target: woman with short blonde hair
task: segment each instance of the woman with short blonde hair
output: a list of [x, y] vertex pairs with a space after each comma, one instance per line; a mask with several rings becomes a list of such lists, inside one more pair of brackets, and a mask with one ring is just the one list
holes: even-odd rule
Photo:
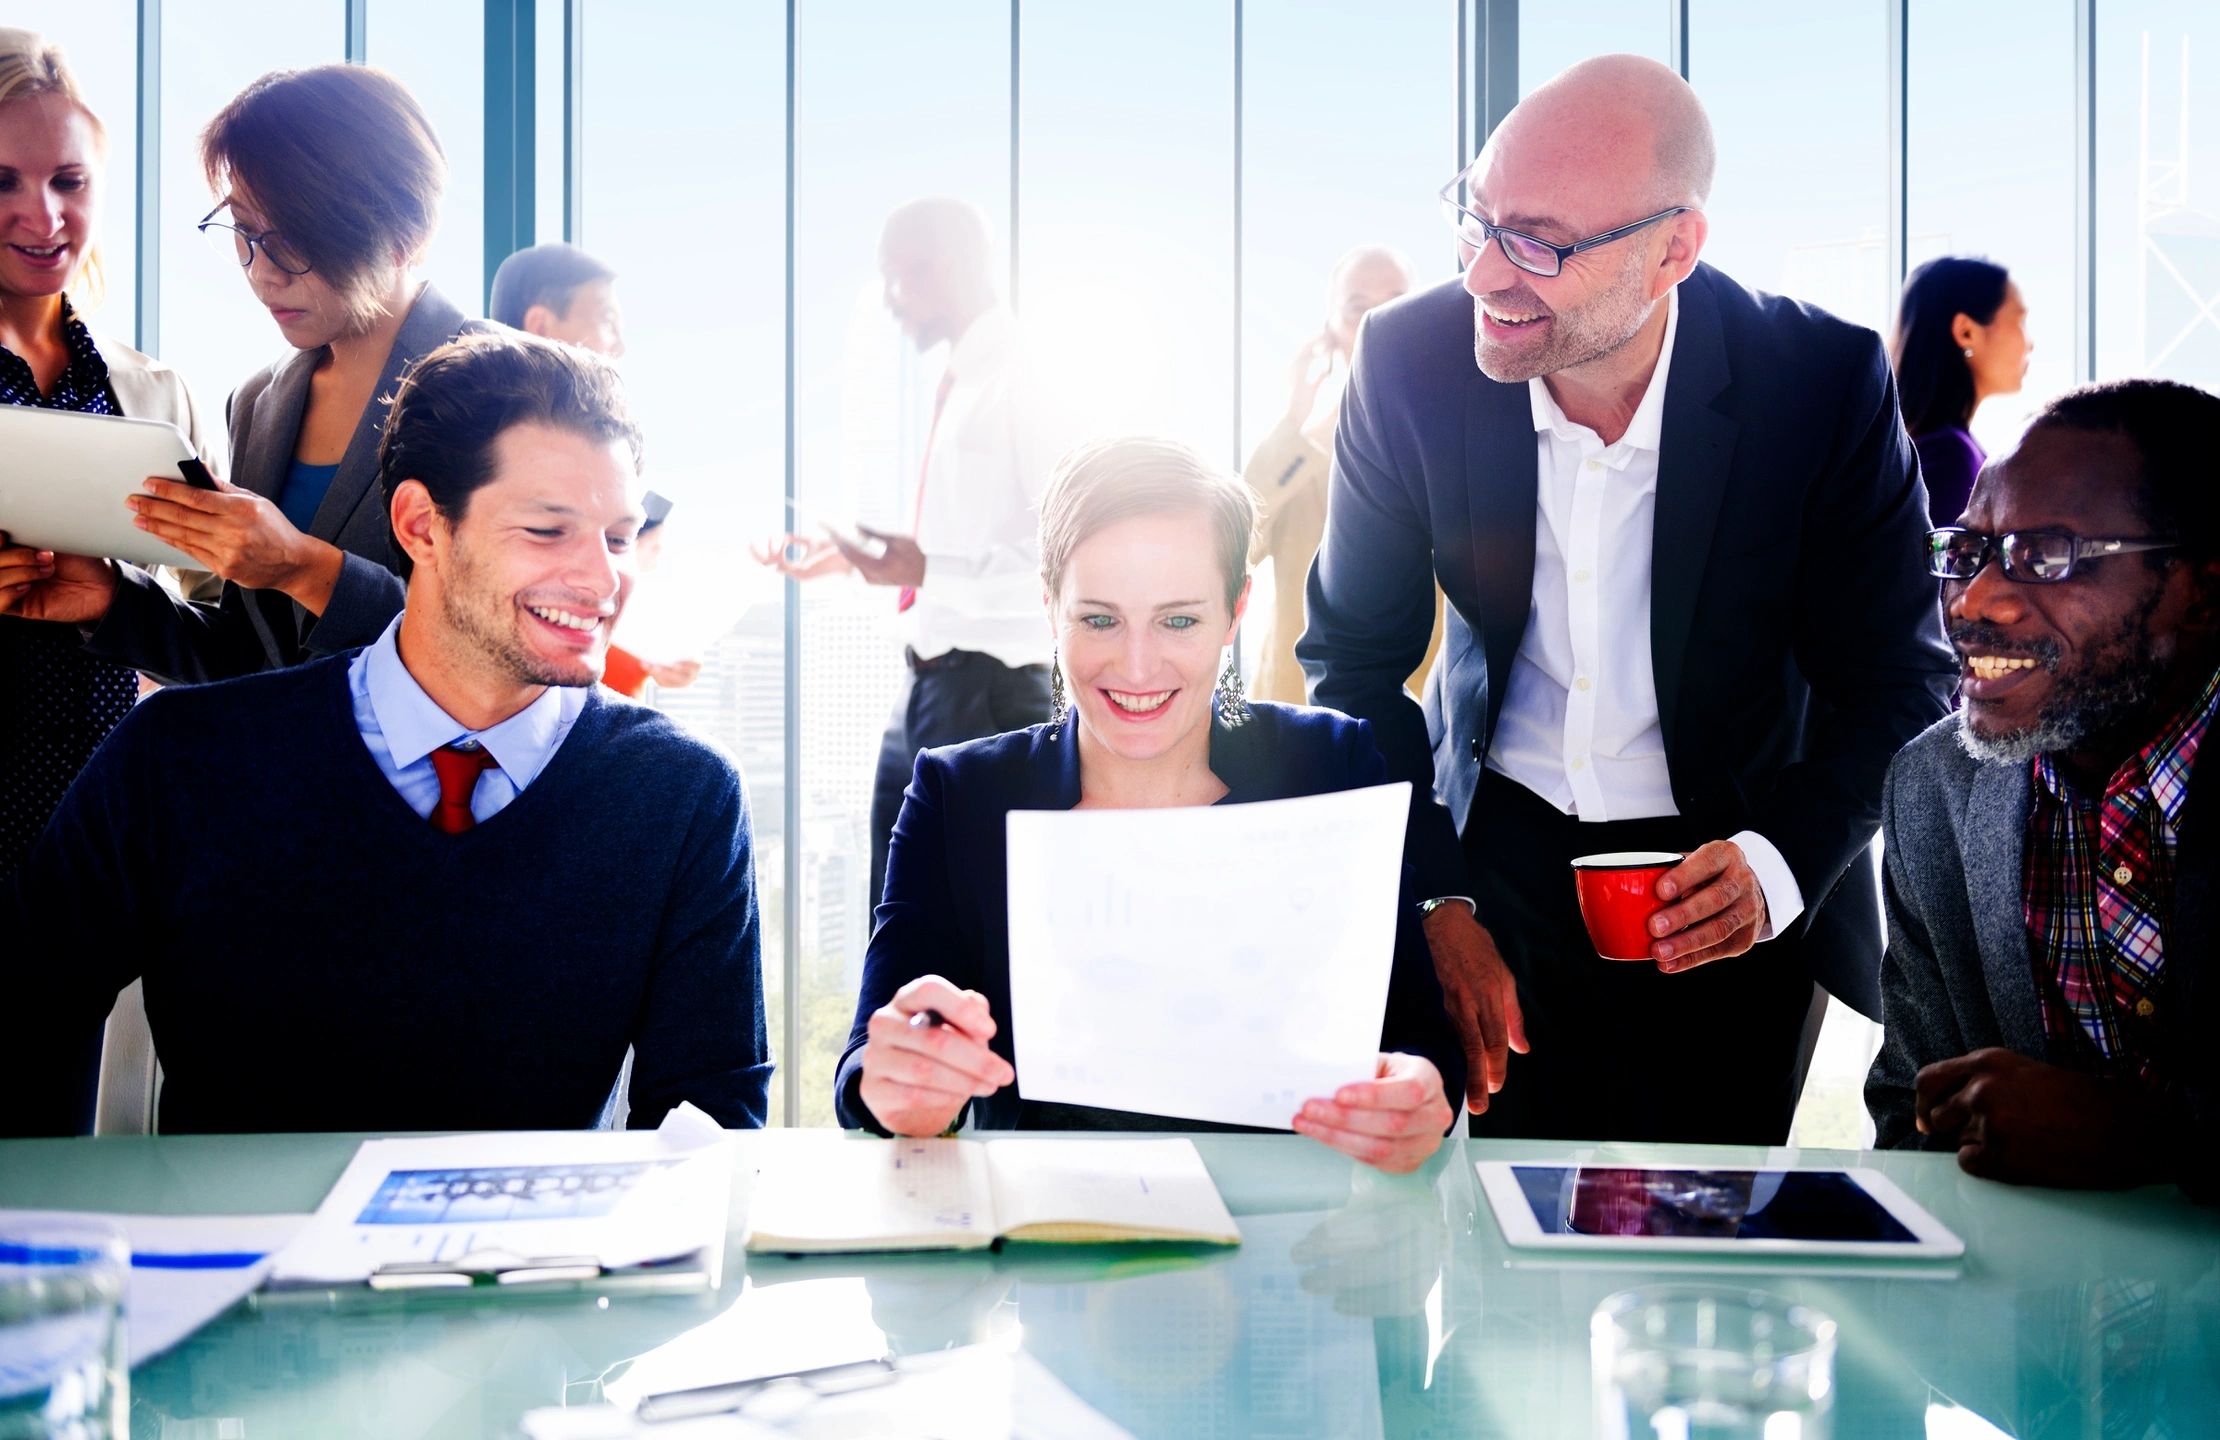
[[[1177, 442], [1132, 437], [1089, 444], [1064, 457], [1043, 496], [1040, 535], [1045, 602], [1056, 641], [1055, 714], [1047, 724], [921, 754], [894, 833], [885, 886], [849, 1043], [836, 1076], [836, 1110], [845, 1123], [885, 1133], [935, 1135], [967, 1115], [981, 1128], [1196, 1129], [1196, 1122], [1027, 1100], [1015, 1068], [1009, 984], [1006, 816], [1015, 809], [1134, 808], [1241, 803], [1383, 784], [1387, 772], [1364, 723], [1330, 711], [1245, 701], [1229, 655], [1248, 596], [1247, 556], [1258, 510], [1248, 488]], [[1436, 1150], [1463, 1094], [1464, 1069], [1413, 908], [1403, 907], [1375, 1076], [1303, 1104], [1288, 1125], [1364, 1162], [1397, 1172], [1415, 1168]]]
[[[206, 443], [191, 396], [176, 372], [110, 337], [95, 334], [80, 315], [100, 299], [98, 231], [108, 149], [105, 129], [79, 87], [60, 49], [32, 31], [0, 27], [0, 403], [163, 420], [178, 426], [204, 454]], [[83, 765], [138, 697], [138, 676], [128, 666], [92, 658], [74, 627], [29, 622], [6, 614], [51, 568], [49, 562], [0, 538], [0, 879], [13, 871]]]

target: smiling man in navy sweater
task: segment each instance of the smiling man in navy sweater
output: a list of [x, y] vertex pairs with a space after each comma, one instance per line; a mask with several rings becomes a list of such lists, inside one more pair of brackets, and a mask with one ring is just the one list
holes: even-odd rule
[[593, 1124], [632, 1046], [631, 1123], [650, 1127], [685, 1100], [732, 1127], [763, 1124], [770, 1071], [760, 984], [760, 938], [745, 791], [733, 765], [659, 716], [598, 691], [609, 634], [632, 585], [640, 441], [611, 368], [584, 352], [521, 335], [463, 338], [428, 355], [402, 386], [385, 430], [379, 476], [409, 573], [406, 610], [372, 647], [276, 673], [154, 694], [113, 733], [0, 899], [0, 984], [13, 1022], [0, 1054], [0, 1133], [66, 1133], [87, 1129], [101, 1024], [118, 990], [140, 975], [165, 1080], [160, 1121], [165, 1132], [569, 1128]]

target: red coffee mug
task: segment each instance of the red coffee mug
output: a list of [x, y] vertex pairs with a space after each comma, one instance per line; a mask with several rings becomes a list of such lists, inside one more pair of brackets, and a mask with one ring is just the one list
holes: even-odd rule
[[1571, 863], [1575, 871], [1577, 900], [1586, 927], [1601, 959], [1649, 962], [1649, 921], [1664, 905], [1653, 894], [1657, 880], [1684, 860], [1684, 855], [1665, 852], [1612, 852], [1575, 858]]

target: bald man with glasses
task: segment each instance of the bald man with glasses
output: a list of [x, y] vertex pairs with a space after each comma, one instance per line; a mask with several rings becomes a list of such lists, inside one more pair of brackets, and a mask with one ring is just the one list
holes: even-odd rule
[[[1310, 627], [1298, 649], [1315, 701], [1370, 720], [1395, 777], [1417, 782], [1411, 844], [1437, 971], [1468, 1050], [1475, 1134], [1773, 1143], [1785, 1140], [1830, 992], [1875, 1015], [1881, 940], [1870, 846], [1889, 758], [1944, 711], [1951, 665], [1922, 556], [1926, 502], [1879, 337], [1803, 304], [1751, 291], [1701, 262], [1715, 150], [1703, 107], [1680, 76], [1648, 59], [1609, 55], [1575, 65], [1521, 102], [1442, 196], [1465, 273], [1369, 316], [1339, 422], [1327, 533], [1309, 584]], [[1569, 861], [1624, 850], [1684, 855], [1657, 884], [1648, 960], [1600, 959], [1579, 918]], [[1435, 579], [1450, 600], [1445, 646], [1422, 708], [1401, 686], [1426, 644]]]

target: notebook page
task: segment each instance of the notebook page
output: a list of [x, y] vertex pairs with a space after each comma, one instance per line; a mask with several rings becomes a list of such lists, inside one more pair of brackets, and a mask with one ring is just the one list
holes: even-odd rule
[[997, 1233], [987, 1161], [980, 1144], [949, 1139], [857, 1139], [834, 1133], [789, 1132], [767, 1149], [749, 1213], [750, 1249], [972, 1248], [989, 1246]]
[[1240, 1234], [1192, 1141], [1176, 1138], [1133, 1141], [1033, 1139], [995, 1140], [984, 1145], [1003, 1235], [1018, 1235], [1027, 1226], [1079, 1226], [1237, 1242]]

